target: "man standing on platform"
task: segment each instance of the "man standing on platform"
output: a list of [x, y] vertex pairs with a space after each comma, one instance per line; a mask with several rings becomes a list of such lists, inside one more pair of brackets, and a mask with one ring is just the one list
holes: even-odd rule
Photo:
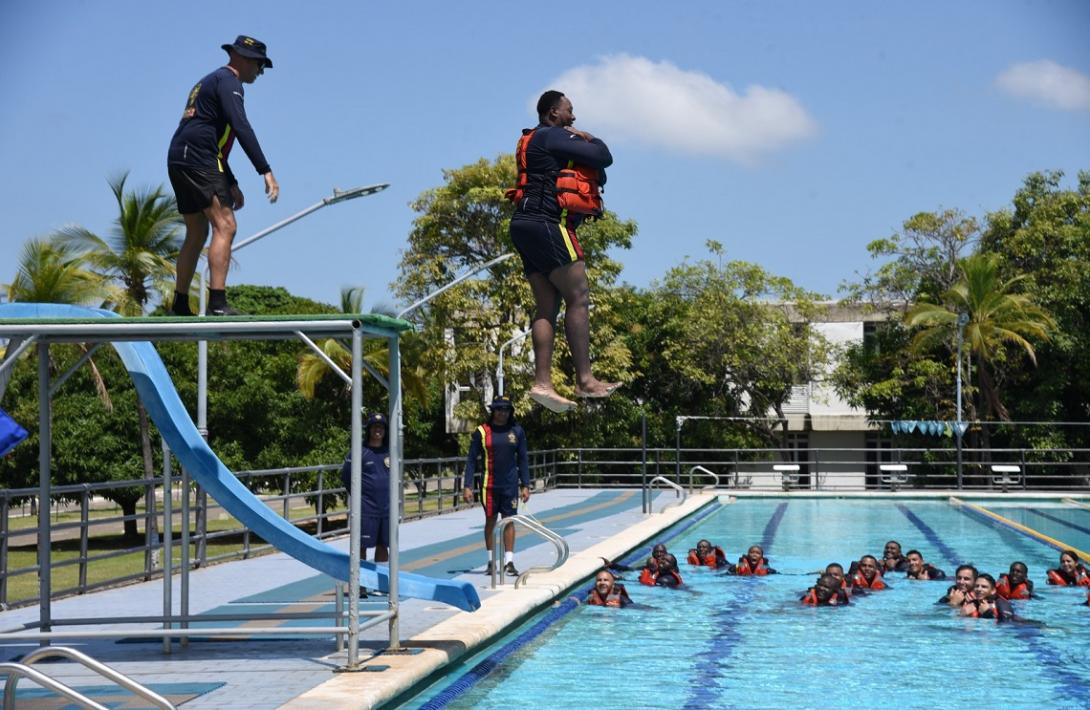
[[186, 236], [178, 257], [176, 286], [172, 310], [174, 315], [191, 316], [188, 293], [200, 254], [212, 226], [212, 241], [208, 254], [210, 277], [209, 315], [232, 315], [238, 313], [226, 304], [226, 279], [231, 257], [231, 245], [237, 229], [234, 212], [244, 206], [244, 197], [227, 162], [233, 143], [237, 139], [259, 175], [263, 175], [268, 201], [276, 203], [279, 187], [246, 116], [242, 83], [253, 83], [273, 62], [266, 56], [266, 44], [241, 34], [233, 44], [221, 45], [230, 57], [227, 65], [202, 78], [190, 91], [181, 121], [172, 139], [168, 153], [168, 173], [186, 228]]
[[[488, 553], [488, 564], [486, 574], [492, 574], [493, 534], [498, 517], [508, 517], [516, 515], [519, 497], [524, 502], [529, 500], [531, 491], [529, 473], [527, 440], [523, 428], [514, 421], [513, 405], [510, 399], [502, 395], [494, 398], [490, 406], [490, 418], [473, 432], [463, 480], [464, 486], [463, 494], [466, 503], [472, 503], [475, 489], [479, 491], [486, 518], [484, 530], [485, 546]], [[516, 577], [519, 573], [513, 563], [515, 533], [513, 525], [504, 529], [504, 574]], [[481, 458], [481, 466], [478, 473], [477, 462]]]

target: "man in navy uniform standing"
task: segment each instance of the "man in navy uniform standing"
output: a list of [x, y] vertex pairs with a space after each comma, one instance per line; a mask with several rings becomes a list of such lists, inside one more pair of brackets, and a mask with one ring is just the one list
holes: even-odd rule
[[208, 311], [209, 315], [231, 315], [237, 313], [227, 305], [226, 279], [230, 263], [231, 245], [237, 229], [234, 212], [244, 206], [244, 197], [227, 162], [233, 143], [237, 139], [259, 175], [263, 177], [268, 201], [277, 202], [279, 187], [246, 116], [243, 83], [253, 83], [272, 63], [266, 53], [266, 44], [241, 34], [233, 44], [221, 45], [229, 56], [229, 63], [201, 79], [190, 91], [180, 123], [171, 141], [168, 153], [168, 174], [187, 230], [177, 263], [177, 278], [172, 312], [176, 315], [191, 316], [188, 293], [200, 254], [212, 226], [212, 241], [208, 254], [210, 277], [210, 294]]
[[[510, 399], [501, 395], [494, 398], [490, 406], [490, 418], [473, 432], [464, 475], [464, 500], [472, 504], [475, 489], [479, 490], [486, 517], [484, 531], [485, 545], [489, 558], [486, 574], [492, 574], [493, 533], [498, 518], [516, 515], [519, 497], [525, 502], [529, 500], [531, 491], [529, 473], [527, 440], [523, 428], [514, 421], [513, 405]], [[504, 573], [515, 577], [519, 574], [513, 563], [515, 533], [513, 525], [504, 529]], [[481, 459], [481, 468], [477, 468], [477, 460]]]

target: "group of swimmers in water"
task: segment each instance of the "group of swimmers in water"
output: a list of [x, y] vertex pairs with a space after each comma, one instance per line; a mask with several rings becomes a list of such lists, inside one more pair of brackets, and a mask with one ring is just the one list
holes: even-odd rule
[[[850, 604], [853, 598], [889, 589], [885, 576], [892, 572], [903, 573], [908, 580], [947, 580], [945, 571], [926, 562], [919, 550], [911, 550], [905, 555], [899, 542], [892, 540], [886, 543], [881, 560], [872, 555], [864, 555], [846, 571], [840, 563], [830, 563], [819, 575], [817, 581], [800, 598], [801, 604], [813, 606], [842, 606]], [[1017, 560], [997, 579], [969, 564], [960, 565], [955, 572], [954, 583], [936, 603], [954, 608], [967, 617], [991, 619], [997, 622], [1026, 621], [1014, 613], [1010, 601], [1037, 599], [1026, 563]], [[676, 557], [662, 543], [655, 545], [642, 567], [633, 568], [606, 560], [585, 600], [588, 605], [612, 607], [630, 607], [633, 603], [616, 571], [638, 571], [639, 584], [679, 589], [685, 586]], [[778, 573], [770, 565], [760, 545], [752, 545], [736, 563], [730, 563], [722, 548], [703, 538], [688, 552], [687, 563], [693, 567], [706, 567], [732, 576], [764, 576]], [[1090, 574], [1074, 550], [1065, 550], [1060, 553], [1058, 568], [1048, 570], [1046, 578], [1049, 585], [1082, 587], [1087, 589], [1086, 605], [1090, 607]]]

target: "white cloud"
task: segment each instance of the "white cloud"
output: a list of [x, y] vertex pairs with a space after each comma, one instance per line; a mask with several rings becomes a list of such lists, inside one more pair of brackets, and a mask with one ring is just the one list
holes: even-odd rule
[[648, 145], [691, 154], [721, 157], [741, 162], [753, 162], [761, 155], [810, 136], [816, 132], [816, 124], [797, 99], [783, 91], [756, 85], [749, 86], [742, 95], [703, 73], [683, 70], [668, 62], [655, 62], [639, 56], [614, 55], [602, 58], [597, 64], [576, 67], [561, 74], [549, 86], [564, 92], [574, 103], [577, 125], [608, 140], [630, 140]]
[[1018, 98], [1027, 99], [1053, 107], [1065, 110], [1090, 110], [1090, 77], [1074, 69], [1060, 65], [1050, 60], [1014, 64], [999, 74], [995, 81], [996, 86], [1007, 93]]

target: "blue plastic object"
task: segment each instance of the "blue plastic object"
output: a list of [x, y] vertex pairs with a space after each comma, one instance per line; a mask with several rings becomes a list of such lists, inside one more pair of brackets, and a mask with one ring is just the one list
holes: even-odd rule
[[[174, 454], [191, 475], [227, 511], [273, 546], [310, 567], [339, 580], [348, 581], [349, 563], [348, 555], [306, 534], [281, 517], [247, 489], [215, 455], [201, 436], [180, 399], [160, 357], [150, 342], [114, 342], [114, 347], [132, 378], [142, 402]], [[479, 594], [472, 584], [401, 572], [398, 577], [400, 596], [436, 601], [469, 611], [480, 608]], [[110, 311], [60, 304], [0, 303], [0, 319], [26, 319], [118, 317]], [[360, 564], [360, 584], [386, 593], [389, 589], [388, 568], [363, 560]]]
[[23, 428], [2, 409], [0, 409], [0, 457], [2, 457], [17, 445], [28, 437], [27, 431]]

